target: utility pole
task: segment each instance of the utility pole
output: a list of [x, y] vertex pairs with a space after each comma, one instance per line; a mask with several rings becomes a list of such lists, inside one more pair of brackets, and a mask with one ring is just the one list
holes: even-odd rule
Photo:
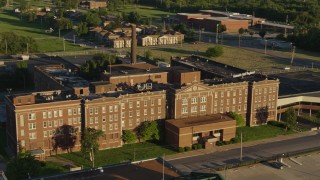
[[[285, 27], [284, 37], [287, 37], [287, 28]], [[286, 25], [288, 25], [288, 14], [286, 17]]]
[[77, 35], [73, 35], [74, 42], [74, 46], [76, 41], [75, 39], [75, 36]]
[[217, 24], [216, 27], [216, 44], [218, 44], [218, 32], [219, 24]]
[[6, 52], [6, 55], [8, 50], [7, 40], [5, 38], [5, 42]]
[[296, 46], [293, 46], [292, 49], [291, 64], [292, 66], [294, 58], [294, 57]]
[[265, 55], [267, 55], [267, 39], [265, 39]]
[[165, 155], [164, 153], [162, 158], [163, 160], [163, 180], [165, 180], [164, 167], [164, 161]]
[[95, 160], [93, 151], [93, 147], [91, 147], [91, 151], [92, 165], [93, 169], [95, 166], [95, 161], [94, 163]]
[[63, 37], [63, 44], [64, 52], [66, 48], [65, 47], [65, 39]]
[[59, 40], [60, 38], [60, 27], [59, 29]]
[[240, 161], [242, 161], [243, 148], [242, 141], [242, 131], [241, 133], [241, 140], [240, 147], [241, 145], [240, 150]]

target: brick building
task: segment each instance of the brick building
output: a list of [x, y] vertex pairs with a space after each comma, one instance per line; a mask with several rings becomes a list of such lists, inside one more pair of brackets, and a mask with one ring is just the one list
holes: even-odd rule
[[[75, 128], [71, 131], [76, 137], [75, 145], [71, 150], [76, 151], [80, 150], [79, 142], [81, 131], [87, 127], [101, 129], [105, 134], [99, 141], [101, 149], [113, 148], [122, 146], [122, 130], [136, 130], [142, 122], [147, 121], [170, 119], [166, 124], [166, 129], [172, 131], [166, 135], [172, 137], [168, 143], [177, 147], [189, 146], [193, 143], [203, 143], [207, 148], [212, 147], [215, 140], [229, 140], [235, 136], [235, 121], [223, 115], [229, 112], [236, 112], [245, 117], [248, 126], [254, 126], [276, 119], [279, 81], [260, 75], [256, 75], [252, 72], [211, 61], [195, 56], [184, 58], [172, 58], [172, 68], [160, 68], [147, 64], [124, 64], [112, 66], [109, 72], [104, 72], [101, 76], [103, 81], [89, 83], [85, 80], [77, 76], [77, 69], [65, 69], [63, 65], [55, 65], [35, 67], [35, 85], [37, 92], [25, 94], [13, 94], [5, 97], [7, 114], [7, 138], [8, 146], [16, 155], [20, 148], [38, 152], [38, 156], [44, 156], [66, 152], [60, 149], [56, 151], [52, 148], [53, 144], [53, 138], [59, 127], [67, 124]], [[190, 127], [195, 128], [190, 133]]]

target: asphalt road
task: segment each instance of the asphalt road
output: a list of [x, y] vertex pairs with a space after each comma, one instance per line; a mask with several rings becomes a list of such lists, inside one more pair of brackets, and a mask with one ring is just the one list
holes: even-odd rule
[[[320, 134], [318, 133], [315, 135], [307, 136], [293, 139], [274, 142], [247, 147], [243, 147], [243, 160], [249, 160], [261, 158], [266, 158], [281, 154], [307, 149], [311, 148], [320, 147]], [[168, 162], [177, 169], [181, 172], [188, 173], [194, 171], [202, 171], [206, 172], [210, 171], [213, 167], [233, 163], [238, 163], [240, 156], [240, 146], [239, 148], [218, 152], [216, 152], [199, 156], [173, 160], [169, 160]]]

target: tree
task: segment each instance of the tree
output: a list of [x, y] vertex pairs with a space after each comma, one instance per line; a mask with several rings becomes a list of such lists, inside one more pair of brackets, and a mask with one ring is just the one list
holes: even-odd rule
[[2, 32], [4, 33], [0, 33], [0, 51], [4, 53], [7, 51], [8, 54], [24, 53], [25, 52], [28, 50], [30, 51], [28, 52], [36, 52], [38, 51], [38, 47], [34, 39], [30, 37], [28, 37], [20, 36], [12, 32]]
[[139, 129], [139, 134], [141, 138], [142, 139], [146, 141], [150, 140], [155, 141], [153, 140], [159, 141], [161, 139], [162, 135], [162, 130], [160, 124], [156, 121], [153, 121], [149, 122], [144, 122]]
[[9, 180], [10, 179], [16, 180], [23, 179], [27, 179], [30, 177], [34, 177], [39, 175], [40, 170], [41, 166], [39, 161], [34, 158], [31, 154], [27, 153], [20, 153], [19, 156], [10, 160], [7, 165], [6, 171], [5, 173]]
[[266, 31], [262, 30], [260, 31], [259, 32], [259, 36], [262, 38], [264, 38], [266, 34]]
[[254, 32], [250, 30], [249, 29], [249, 34], [251, 37], [252, 38], [254, 34]]
[[209, 47], [206, 51], [206, 56], [209, 57], [218, 57], [222, 55], [224, 53], [223, 48], [222, 46], [218, 45], [214, 47]]
[[83, 36], [87, 34], [88, 32], [88, 24], [85, 22], [80, 22], [75, 30], [75, 34], [78, 36]]
[[85, 158], [87, 158], [89, 154], [89, 158], [94, 164], [94, 156], [99, 149], [99, 146], [98, 139], [104, 135], [103, 131], [94, 129], [95, 128], [87, 128], [83, 131], [81, 141], [81, 152]]
[[52, 138], [53, 139], [53, 143], [52, 146], [54, 151], [57, 151], [59, 147], [62, 151], [67, 150], [68, 154], [70, 152], [72, 152], [72, 148], [74, 147], [76, 142], [78, 129], [73, 127], [74, 126], [66, 125], [62, 125], [62, 126], [57, 128]]
[[73, 25], [72, 21], [70, 19], [66, 18], [62, 18], [64, 17], [61, 18], [57, 20], [56, 21], [54, 25], [55, 28], [58, 29], [63, 30], [68, 29], [66, 30], [71, 29], [72, 29]]
[[6, 6], [7, 4], [7, 0], [0, 0], [0, 8]]
[[246, 124], [245, 119], [239, 114], [235, 112], [230, 112], [229, 115], [230, 117], [236, 120], [236, 125], [239, 127], [245, 126]]
[[317, 111], [316, 116], [316, 118], [320, 120], [320, 111]]
[[296, 126], [297, 115], [295, 114], [295, 110], [291, 107], [289, 108], [288, 108], [286, 112], [283, 115], [283, 120], [285, 121], [286, 125], [286, 130], [287, 132], [288, 128], [292, 128]]
[[85, 19], [84, 17], [85, 22], [87, 22], [88, 26], [97, 26], [102, 22], [99, 16], [100, 15], [94, 12], [89, 12], [85, 15]]
[[135, 141], [137, 138], [136, 134], [133, 132], [129, 130], [123, 130], [122, 133], [122, 139], [124, 143], [130, 143], [135, 142]]
[[127, 17], [128, 21], [131, 23], [137, 23], [141, 22], [141, 17], [139, 13], [137, 12], [130, 12], [128, 16]]

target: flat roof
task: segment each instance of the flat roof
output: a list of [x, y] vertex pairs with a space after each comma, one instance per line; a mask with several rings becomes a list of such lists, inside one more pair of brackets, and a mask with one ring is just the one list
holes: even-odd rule
[[212, 114], [214, 115], [198, 116], [192, 117], [180, 119], [175, 119], [167, 120], [166, 122], [171, 124], [179, 128], [189, 127], [202, 125], [215, 123], [231, 121], [235, 121], [235, 120], [228, 116], [223, 114]]

